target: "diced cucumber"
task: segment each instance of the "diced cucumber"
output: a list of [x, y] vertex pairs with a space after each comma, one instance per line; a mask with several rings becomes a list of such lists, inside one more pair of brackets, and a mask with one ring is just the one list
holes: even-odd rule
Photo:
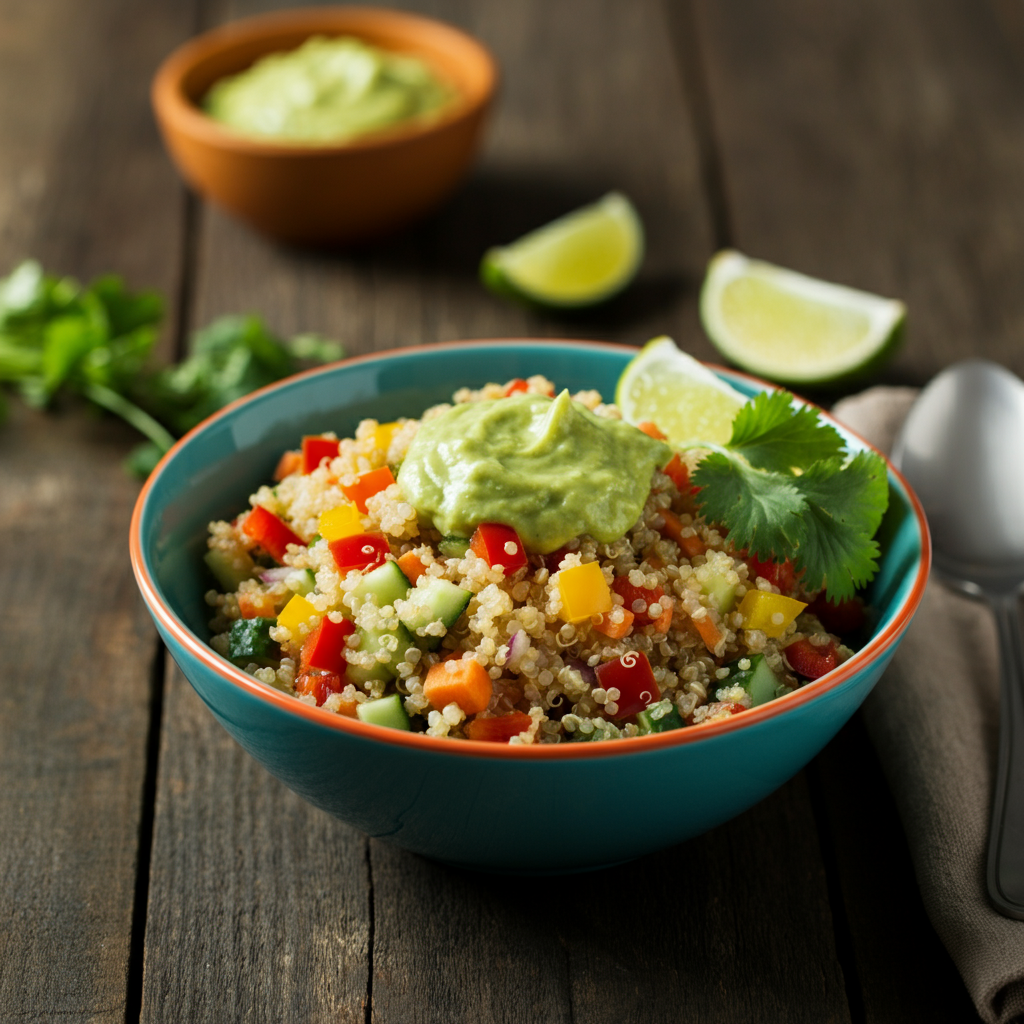
[[382, 726], [406, 730], [410, 730], [410, 720], [399, 694], [392, 694], [385, 697], [357, 704], [357, 716], [361, 721]]
[[288, 575], [285, 580], [287, 587], [302, 596], [305, 596], [314, 591], [316, 584], [316, 579], [315, 574], [310, 568], [298, 569]]
[[232, 624], [229, 636], [229, 656], [231, 660], [243, 662], [268, 659], [274, 644], [269, 635], [270, 628], [275, 625], [276, 619], [256, 617], [255, 618], [235, 620]]
[[764, 655], [759, 654], [746, 657], [750, 664], [749, 669], [741, 669], [738, 661], [726, 666], [730, 671], [729, 676], [719, 682], [719, 687], [741, 686], [750, 695], [753, 707], [769, 702], [784, 692], [789, 692], [789, 688], [783, 685], [768, 664]]
[[423, 575], [417, 587], [410, 590], [402, 611], [401, 621], [409, 631], [418, 645], [429, 651], [437, 650], [443, 635], [419, 635], [417, 631], [439, 620], [447, 629], [454, 625], [469, 604], [472, 594], [447, 580]]
[[463, 558], [469, 549], [471, 539], [455, 535], [449, 535], [442, 538], [438, 546], [440, 553], [447, 558], [456, 557]]
[[352, 595], [364, 600], [371, 594], [376, 597], [377, 606], [382, 608], [387, 605], [394, 605], [395, 601], [406, 597], [410, 588], [410, 582], [395, 561], [389, 560], [365, 575], [358, 585], [351, 591]]
[[397, 637], [397, 645], [392, 653], [390, 662], [375, 662], [371, 668], [366, 668], [350, 663], [346, 671], [347, 678], [356, 685], [360, 685], [369, 680], [389, 680], [397, 675], [397, 665], [404, 659], [404, 653], [413, 643], [413, 639], [406, 628], [400, 622], [396, 630], [356, 628], [360, 640], [358, 651], [369, 652], [375, 655], [382, 649], [386, 649], [383, 642], [386, 637]]
[[735, 604], [737, 584], [727, 582], [722, 575], [712, 574], [701, 585], [702, 591], [712, 598], [719, 613], [724, 614], [732, 610]]
[[[637, 724], [641, 735], [663, 732], [682, 728], [684, 723], [676, 708], [669, 703], [668, 710], [658, 705], [652, 706], [660, 712], [659, 717], [654, 717], [656, 712], [650, 707], [637, 714]], [[669, 702], [658, 702], [662, 705]]]
[[219, 548], [211, 548], [204, 554], [204, 561], [220, 585], [223, 592], [231, 593], [237, 590], [241, 582], [254, 576], [257, 570], [255, 564], [247, 553], [243, 551], [234, 557], [227, 554]]

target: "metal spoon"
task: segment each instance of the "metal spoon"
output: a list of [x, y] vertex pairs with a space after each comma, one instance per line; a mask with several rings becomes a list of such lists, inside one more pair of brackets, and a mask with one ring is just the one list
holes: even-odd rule
[[990, 901], [1002, 915], [1024, 920], [1024, 657], [1022, 653], [1018, 601], [1024, 582], [1024, 382], [1005, 369], [988, 361], [973, 359], [958, 363], [939, 374], [924, 390], [908, 416], [895, 445], [893, 459], [917, 493], [925, 509], [933, 539], [934, 568], [949, 584], [987, 601], [994, 611], [998, 630], [1001, 668], [1001, 711], [997, 776], [990, 828], [987, 879]]

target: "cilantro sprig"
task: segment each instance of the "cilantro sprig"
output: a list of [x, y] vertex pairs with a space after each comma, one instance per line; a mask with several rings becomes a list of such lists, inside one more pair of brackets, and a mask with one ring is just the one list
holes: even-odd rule
[[[155, 369], [148, 365], [163, 316], [164, 303], [154, 291], [129, 292], [117, 276], [103, 276], [85, 287], [73, 279], [48, 276], [37, 261], [27, 260], [0, 282], [0, 383], [15, 387], [26, 402], [41, 409], [51, 405], [62, 391], [73, 392], [125, 420], [148, 440], [128, 455], [127, 468], [145, 476], [179, 436], [228, 402], [296, 371], [301, 365], [342, 358], [341, 345], [314, 335], [300, 335], [285, 341], [274, 336], [257, 316], [225, 316], [194, 334], [190, 354], [183, 362]], [[7, 411], [4, 396], [0, 388], [0, 421]]]
[[849, 458], [842, 436], [809, 406], [797, 405], [789, 392], [760, 393], [739, 410], [733, 424], [732, 436], [726, 445], [700, 445], [711, 449], [695, 469], [691, 482], [700, 489], [695, 499], [705, 520], [726, 526], [732, 543], [766, 561], [791, 558], [809, 592], [824, 588], [829, 599], [838, 601], [851, 596], [877, 573], [879, 549], [874, 537], [888, 504], [888, 489], [884, 459], [864, 450]]

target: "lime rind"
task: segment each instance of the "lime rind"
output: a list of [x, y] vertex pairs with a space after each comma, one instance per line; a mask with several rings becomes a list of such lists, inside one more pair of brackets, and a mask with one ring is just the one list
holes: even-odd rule
[[880, 368], [902, 342], [907, 308], [902, 302], [813, 278], [766, 262], [755, 260], [733, 250], [724, 250], [710, 260], [700, 298], [700, 315], [706, 334], [724, 356], [747, 371], [779, 383], [799, 387], [835, 387], [865, 378]]
[[746, 402], [746, 397], [722, 380], [711, 370], [679, 349], [669, 337], [659, 337], [647, 343], [627, 366], [620, 377], [616, 388], [615, 401], [624, 419], [629, 423], [653, 422], [667, 435], [670, 442], [679, 445], [697, 441], [725, 444], [730, 439], [734, 416]]
[[574, 211], [522, 237], [508, 246], [492, 248], [486, 252], [481, 262], [480, 275], [484, 284], [497, 294], [540, 306], [561, 309], [583, 308], [606, 301], [622, 291], [635, 277], [644, 256], [644, 235], [642, 223], [630, 200], [620, 193], [612, 192], [593, 204]]

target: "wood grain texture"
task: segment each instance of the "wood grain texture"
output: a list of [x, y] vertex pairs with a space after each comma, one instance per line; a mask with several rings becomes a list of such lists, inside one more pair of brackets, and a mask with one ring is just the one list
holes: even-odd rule
[[888, 381], [920, 384], [950, 362], [973, 355], [1001, 360], [1018, 374], [1024, 372], [1024, 190], [1024, 137], [1019, 130], [1024, 110], [1024, 69], [1008, 30], [989, 5], [965, 0], [914, 0], [821, 6], [796, 0], [757, 3], [696, 1], [713, 117], [735, 245], [743, 251], [828, 279], [903, 298], [909, 305], [908, 341], [885, 376]]
[[168, 673], [152, 861], [141, 1021], [159, 1024], [169, 1021], [363, 1022], [368, 983], [371, 912], [367, 838], [301, 800], [265, 772], [221, 728], [174, 666]]
[[[11, 420], [0, 428], [0, 591], [4, 594], [0, 639], [5, 661], [0, 693], [0, 1020], [124, 1021], [156, 637], [132, 580], [127, 551], [127, 528], [138, 486], [119, 465], [136, 439], [123, 424], [95, 417], [73, 402], [47, 415], [28, 411], [14, 400]], [[69, 0], [26, 5], [5, 0], [0, 3], [0, 276], [27, 255], [39, 257], [52, 272], [84, 278], [117, 268], [132, 285], [174, 291], [178, 274], [181, 190], [165, 162], [148, 113], [147, 80], [159, 57], [187, 32], [188, 5], [101, 0], [85, 5]]]

